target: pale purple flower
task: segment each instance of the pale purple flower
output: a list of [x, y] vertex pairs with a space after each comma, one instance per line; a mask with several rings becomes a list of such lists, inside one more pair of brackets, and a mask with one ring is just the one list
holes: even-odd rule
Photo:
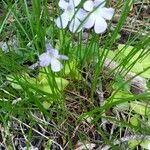
[[105, 0], [88, 0], [84, 3], [83, 7], [85, 11], [86, 10], [87, 11], [89, 15], [85, 21], [84, 23], [84, 27], [88, 29], [92, 28], [94, 25], [94, 30], [97, 34], [105, 32], [107, 28], [107, 24], [105, 20], [111, 20], [114, 14], [114, 9], [112, 8], [106, 8], [105, 5]]
[[46, 52], [40, 55], [39, 58], [39, 63], [41, 67], [46, 67], [50, 65], [51, 65], [51, 68], [53, 72], [59, 72], [63, 67], [63, 66], [60, 61], [61, 60], [68, 60], [68, 57], [64, 55], [60, 55], [56, 49], [52, 48], [50, 44], [46, 44]]
[[55, 22], [56, 22], [57, 27], [62, 28], [63, 28], [63, 29], [67, 27], [68, 23], [69, 25], [69, 29], [71, 32], [75, 32], [77, 29], [77, 32], [81, 31], [82, 28], [79, 28], [81, 23], [80, 20], [83, 16], [82, 17], [83, 13], [83, 9], [79, 9], [77, 13], [76, 10], [77, 12], [77, 8], [76, 8], [79, 4], [82, 1], [80, 0], [70, 0], [67, 2], [64, 0], [60, 0], [58, 6], [59, 4], [59, 6], [63, 11], [63, 13], [57, 18]]

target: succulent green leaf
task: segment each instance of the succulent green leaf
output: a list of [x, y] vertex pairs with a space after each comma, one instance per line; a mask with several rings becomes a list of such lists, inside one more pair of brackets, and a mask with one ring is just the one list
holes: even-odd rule
[[140, 126], [140, 120], [139, 122], [140, 116], [136, 114], [132, 116], [129, 121], [130, 121], [130, 123], [134, 126], [138, 126], [136, 127]]
[[143, 116], [147, 115], [146, 116], [150, 115], [150, 108], [146, 103], [137, 101], [132, 101], [131, 103], [130, 101], [130, 106], [133, 111], [138, 114]]
[[[129, 93], [121, 91], [120, 91], [116, 93], [114, 97], [113, 102], [120, 101], [121, 103], [122, 99], [130, 97], [133, 97], [133, 95]], [[119, 104], [114, 107], [114, 109], [120, 111], [124, 111], [129, 110], [129, 106], [130, 106], [128, 102], [124, 102], [120, 104]]]
[[142, 141], [144, 142], [141, 142], [140, 146], [145, 149], [149, 150], [150, 148], [150, 141], [146, 140]]

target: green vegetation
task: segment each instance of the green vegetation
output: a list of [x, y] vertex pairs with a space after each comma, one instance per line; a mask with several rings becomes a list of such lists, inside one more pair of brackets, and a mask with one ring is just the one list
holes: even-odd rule
[[[53, 149], [70, 150], [92, 149], [103, 150], [150, 149], [150, 63], [150, 20], [149, 16], [150, 4], [148, 0], [138, 0], [134, 1], [130, 0], [107, 1], [103, 0], [99, 3], [93, 0], [47, 1], [49, 0], [2, 0], [0, 3], [0, 103], [0, 149], [17, 150], [43, 150]], [[85, 5], [89, 3], [90, 1], [91, 5]], [[82, 9], [82, 12], [78, 12]], [[93, 18], [93, 24], [91, 23]]]

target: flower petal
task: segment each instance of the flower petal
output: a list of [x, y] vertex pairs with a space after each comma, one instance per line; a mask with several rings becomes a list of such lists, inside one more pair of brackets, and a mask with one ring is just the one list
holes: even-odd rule
[[53, 49], [52, 45], [50, 43], [46, 43], [46, 51], [51, 51], [51, 49]]
[[112, 8], [101, 8], [99, 11], [99, 12], [101, 16], [102, 17], [108, 20], [111, 20], [114, 14], [114, 9]]
[[63, 29], [67, 27], [69, 21], [69, 17], [67, 13], [65, 11], [62, 15], [57, 18], [55, 22], [58, 28], [63, 28]]
[[79, 20], [80, 19], [74, 18], [71, 22], [69, 26], [69, 30], [74, 33], [74, 31], [75, 33], [78, 28], [78, 31], [76, 32], [80, 32], [82, 28], [79, 28], [80, 24], [81, 24]]
[[80, 21], [81, 19], [81, 21], [85, 19], [87, 15], [87, 12], [82, 9], [79, 9], [76, 14], [76, 16]]
[[94, 7], [94, 2], [92, 0], [88, 0], [84, 3], [83, 8], [87, 11], [92, 11]]
[[59, 59], [66, 60], [70, 59], [65, 55], [59, 55]]
[[57, 49], [51, 49], [49, 52], [48, 50], [50, 57], [59, 58], [59, 53]]
[[105, 0], [95, 0], [94, 2], [94, 6], [97, 7], [97, 6], [101, 7], [101, 8], [105, 6], [106, 3]]
[[95, 15], [91, 14], [90, 15], [85, 21], [85, 22], [83, 26], [88, 29], [92, 27], [93, 27], [93, 26], [95, 22]]
[[107, 28], [107, 24], [105, 20], [101, 17], [100, 17], [96, 19], [94, 29], [97, 34], [99, 34], [105, 32], [105, 31]]
[[61, 63], [59, 62], [60, 61], [55, 58], [52, 58], [51, 61], [51, 68], [53, 72], [59, 72], [63, 67]]
[[67, 8], [68, 4], [65, 0], [60, 0], [58, 4], [61, 9], [65, 10]]
[[39, 56], [39, 63], [41, 67], [48, 67], [46, 66], [50, 65], [51, 61], [48, 53], [47, 52], [42, 54]]

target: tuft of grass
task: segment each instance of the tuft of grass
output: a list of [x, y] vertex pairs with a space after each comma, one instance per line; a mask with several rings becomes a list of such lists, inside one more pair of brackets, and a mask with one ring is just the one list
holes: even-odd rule
[[[148, 63], [144, 70], [138, 72], [127, 80], [125, 80], [126, 75], [131, 72], [137, 63], [145, 59], [149, 54], [150, 37], [148, 32], [149, 28], [143, 25], [148, 23], [149, 19], [143, 21], [143, 24], [136, 33], [131, 30], [128, 38], [123, 48], [118, 49], [119, 41], [123, 28], [126, 28], [126, 23], [132, 10], [137, 4], [136, 2], [129, 0], [124, 1], [120, 0], [115, 3], [116, 14], [120, 17], [115, 24], [114, 22], [116, 15], [109, 24], [106, 34], [98, 35], [91, 30], [85, 30], [79, 33], [72, 33], [67, 29], [58, 29], [54, 21], [61, 13], [58, 7], [58, 1], [36, 0], [29, 1], [25, 0], [15, 1], [7, 1], [2, 0], [2, 4], [6, 11], [4, 17], [1, 21], [0, 30], [0, 34], [3, 35], [2, 42], [6, 42], [9, 50], [8, 54], [0, 49], [0, 123], [2, 130], [0, 133], [2, 140], [0, 140], [0, 149], [4, 147], [7, 149], [26, 147], [29, 149], [34, 146], [40, 149], [46, 148], [53, 149], [57, 148], [62, 149], [74, 149], [80, 146], [79, 142], [83, 143], [85, 149], [89, 149], [87, 143], [93, 144], [102, 149], [107, 146], [113, 149], [124, 149], [129, 146], [128, 140], [122, 144], [115, 142], [123, 138], [137, 134], [143, 137], [149, 136], [149, 115], [147, 115], [147, 109], [149, 113], [149, 89], [143, 93], [137, 94], [133, 93], [130, 85], [132, 80], [141, 75], [150, 69], [150, 64]], [[57, 73], [52, 72], [51, 67], [43, 68], [38, 67], [32, 71], [29, 67], [38, 61], [38, 56], [45, 51], [45, 44], [46, 40], [50, 41], [53, 47], [57, 49], [63, 54], [68, 56], [69, 60], [63, 63], [64, 67], [61, 72]], [[111, 62], [116, 62], [117, 66], [106, 72], [105, 63], [111, 54]], [[136, 111], [130, 104], [137, 101], [141, 104], [140, 108], [141, 114]], [[131, 123], [131, 117], [138, 116], [136, 121], [141, 123], [137, 125]], [[140, 14], [144, 4], [143, 0], [136, 16], [136, 20]], [[137, 147], [147, 138], [143, 139], [136, 138], [135, 141], [140, 143], [134, 146]], [[115, 77], [123, 77], [118, 82], [114, 88]], [[125, 56], [124, 52], [133, 45], [133, 49]], [[123, 110], [116, 110], [117, 106], [122, 106]], [[107, 1], [107, 6], [113, 6], [110, 1]], [[82, 7], [84, 1], [78, 6]], [[16, 41], [14, 45], [12, 41]], [[14, 144], [18, 142], [18, 146]]]

